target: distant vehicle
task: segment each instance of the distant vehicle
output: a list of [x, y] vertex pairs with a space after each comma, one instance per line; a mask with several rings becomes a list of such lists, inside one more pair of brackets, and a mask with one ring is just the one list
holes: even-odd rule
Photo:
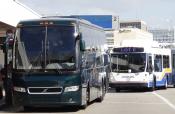
[[104, 47], [105, 41], [105, 33], [103, 29], [86, 21], [73, 18], [43, 18], [36, 20], [28, 20], [19, 22], [16, 30], [16, 34], [14, 42], [12, 56], [12, 69], [11, 76], [12, 74], [13, 91], [13, 101], [14, 105], [21, 105], [25, 108], [38, 106], [42, 107], [55, 106], [81, 106], [82, 108], [86, 108], [87, 104], [92, 101], [96, 99], [99, 101], [102, 101], [104, 97], [107, 90], [109, 69], [108, 62], [106, 58], [105, 60], [107, 54]]
[[[149, 42], [146, 43], [145, 47], [142, 40], [142, 44], [140, 41], [140, 46], [123, 46], [115, 48], [113, 50], [111, 54], [111, 69], [110, 82], [110, 86], [115, 88], [117, 92], [121, 90], [121, 89], [132, 88], [148, 88], [153, 91], [157, 87], [161, 87], [165, 89], [166, 89], [168, 84], [172, 84], [173, 78], [172, 74], [171, 55], [171, 50], [169, 49], [162, 49], [164, 48], [150, 46], [151, 43]], [[132, 44], [131, 40], [130, 43]]]

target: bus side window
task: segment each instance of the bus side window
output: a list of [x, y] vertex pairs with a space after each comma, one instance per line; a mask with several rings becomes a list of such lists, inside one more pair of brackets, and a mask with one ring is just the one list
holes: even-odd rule
[[93, 68], [95, 63], [95, 54], [94, 53], [90, 53], [87, 55], [86, 64], [86, 68]]
[[162, 70], [162, 56], [160, 55], [155, 55], [154, 64], [154, 68], [155, 72], [161, 72]]
[[152, 58], [153, 57], [149, 56], [147, 66], [147, 72], [151, 72], [150, 73], [153, 71]]
[[163, 55], [163, 68], [169, 68], [169, 56], [167, 55]]

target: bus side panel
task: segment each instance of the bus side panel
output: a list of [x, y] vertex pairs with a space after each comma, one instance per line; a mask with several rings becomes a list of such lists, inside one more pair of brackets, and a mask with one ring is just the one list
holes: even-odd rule
[[163, 72], [157, 72], [155, 73], [156, 77], [156, 86], [159, 86], [157, 87], [161, 86], [165, 86], [167, 80], [167, 82], [170, 86], [171, 85], [173, 80], [172, 79], [172, 73], [168, 72], [166, 72], [165, 68]]

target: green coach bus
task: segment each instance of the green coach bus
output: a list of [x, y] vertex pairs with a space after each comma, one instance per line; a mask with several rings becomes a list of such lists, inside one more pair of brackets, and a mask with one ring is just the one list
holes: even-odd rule
[[105, 33], [103, 29], [84, 20], [73, 18], [44, 17], [40, 19], [32, 20], [28, 20], [22, 21], [18, 23], [14, 37], [13, 49], [12, 56], [11, 74], [12, 86], [12, 101], [14, 105], [19, 106], [24, 106], [24, 108], [34, 107], [71, 106], [79, 106], [86, 109], [88, 103], [94, 100], [102, 101], [104, 97], [108, 87], [108, 79], [109, 69], [107, 57], [107, 52], [105, 46]]

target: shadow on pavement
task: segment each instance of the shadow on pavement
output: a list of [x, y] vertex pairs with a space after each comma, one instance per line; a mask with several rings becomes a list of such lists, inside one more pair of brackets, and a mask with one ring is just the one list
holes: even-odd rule
[[28, 107], [24, 109], [23, 107], [19, 107], [13, 108], [15, 107], [8, 106], [2, 105], [4, 106], [0, 106], [0, 113], [17, 113], [15, 112], [22, 113], [53, 113], [58, 112], [56, 113], [61, 113], [66, 112], [64, 113], [69, 112], [77, 112], [78, 110], [82, 110], [78, 107], [53, 107], [55, 108], [51, 107], [53, 108], [39, 107]]
[[66, 112], [64, 113], [69, 112], [76, 112], [80, 109], [77, 107], [58, 107], [50, 108], [46, 108], [42, 107], [44, 108], [40, 108], [36, 107], [38, 108], [32, 107], [33, 108], [29, 108], [19, 112], [23, 113], [27, 113], [26, 112], [31, 113], [35, 112], [33, 113], [53, 113], [54, 112], [61, 113]]
[[116, 92], [115, 88], [109, 88], [108, 93], [137, 93], [150, 92], [148, 89], [137, 88], [131, 89], [123, 89], [119, 91], [121, 92]]

